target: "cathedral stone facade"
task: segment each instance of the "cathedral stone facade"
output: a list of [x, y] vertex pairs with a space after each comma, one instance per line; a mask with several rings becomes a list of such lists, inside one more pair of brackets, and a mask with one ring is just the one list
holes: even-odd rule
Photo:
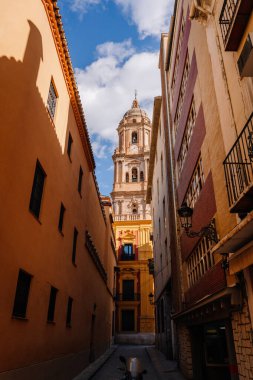
[[114, 215], [114, 228], [118, 258], [118, 265], [116, 273], [116, 340], [120, 343], [154, 343], [154, 307], [152, 297], [154, 292], [153, 283], [153, 276], [150, 272], [148, 265], [153, 259], [152, 245], [150, 240], [151, 232], [151, 223], [150, 206], [146, 204], [146, 195], [151, 133], [151, 123], [146, 113], [139, 106], [137, 99], [135, 97], [131, 109], [125, 113], [118, 127], [119, 144], [113, 155], [114, 167], [114, 182], [112, 196]]

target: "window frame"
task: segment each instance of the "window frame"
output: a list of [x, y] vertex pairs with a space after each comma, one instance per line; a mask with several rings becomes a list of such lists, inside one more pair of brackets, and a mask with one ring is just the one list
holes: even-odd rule
[[[29, 297], [31, 285], [31, 283], [33, 276], [29, 273], [23, 269], [19, 269], [18, 277], [16, 287], [15, 296], [13, 305], [12, 316], [13, 318], [26, 319]], [[23, 284], [24, 285], [24, 280], [25, 276], [29, 279], [29, 283], [25, 284], [26, 288], [21, 289]], [[23, 278], [22, 280], [22, 276], [24, 276]]]
[[[45, 183], [45, 180], [47, 176], [41, 164], [37, 158], [34, 174], [32, 189], [30, 197], [29, 208], [30, 211], [38, 220], [40, 215], [41, 210], [41, 206], [43, 195]], [[38, 185], [38, 175], [42, 174], [43, 178], [42, 185]], [[38, 188], [38, 186], [41, 186], [40, 193], [39, 191], [39, 196], [37, 196]]]
[[56, 114], [57, 105], [59, 96], [57, 91], [53, 77], [51, 77], [50, 84], [48, 92], [47, 105], [47, 109], [50, 116], [53, 121], [54, 121]]

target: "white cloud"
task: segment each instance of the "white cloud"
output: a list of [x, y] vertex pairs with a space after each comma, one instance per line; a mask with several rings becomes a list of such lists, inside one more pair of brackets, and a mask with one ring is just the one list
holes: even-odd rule
[[[153, 101], [154, 96], [160, 95], [160, 82], [158, 66], [158, 52], [147, 52], [135, 53], [133, 47], [127, 40], [121, 43], [106, 42], [104, 48], [101, 44], [97, 50], [98, 54], [102, 54], [90, 65], [83, 69], [76, 69], [76, 76], [83, 105], [89, 131], [94, 135], [95, 134], [101, 138], [109, 140], [115, 144], [117, 141], [117, 133], [116, 129], [123, 115], [131, 106], [134, 96], [134, 90], [137, 89], [138, 93], [137, 97], [142, 108], [146, 110], [151, 118], [152, 113]], [[128, 51], [131, 51], [131, 55], [122, 62], [122, 56], [126, 54], [125, 50], [126, 46]], [[95, 154], [106, 154], [103, 148], [100, 153], [96, 142], [94, 148]], [[117, 54], [120, 50], [121, 54]]]
[[148, 36], [155, 36], [159, 38], [162, 32], [167, 32], [169, 27], [170, 16], [173, 12], [174, 0], [120, 0], [114, 0], [117, 5], [120, 6], [124, 14], [129, 18], [132, 23], [136, 25], [140, 36], [142, 39]]
[[71, 4], [70, 7], [71, 10], [80, 14], [81, 15], [87, 12], [90, 6], [96, 5], [100, 3], [100, 0], [72, 0], [70, 4]]
[[[170, 15], [173, 13], [174, 0], [113, 0], [119, 7], [130, 23], [136, 26], [140, 37], [142, 39], [148, 36], [154, 36], [160, 38], [160, 33], [168, 31], [170, 19]], [[108, 0], [69, 0], [71, 5], [70, 6], [71, 10], [78, 13], [82, 16], [91, 6], [98, 5], [102, 5], [104, 9]]]
[[99, 57], [106, 57], [110, 56], [115, 58], [119, 61], [121, 62], [122, 61], [126, 58], [130, 57], [135, 51], [134, 47], [132, 45], [131, 39], [127, 39], [120, 43], [111, 42], [111, 41], [102, 44], [97, 46], [96, 49], [97, 52]]

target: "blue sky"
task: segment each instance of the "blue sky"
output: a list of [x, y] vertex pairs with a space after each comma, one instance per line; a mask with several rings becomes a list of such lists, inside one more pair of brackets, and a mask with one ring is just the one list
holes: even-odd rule
[[58, 0], [58, 2], [69, 47], [87, 123], [92, 142], [96, 163], [96, 173], [101, 194], [108, 195], [112, 191], [113, 177], [113, 163], [111, 157], [117, 145], [118, 138], [116, 129], [123, 115], [131, 106], [135, 89], [137, 89], [139, 103], [152, 117], [153, 98], [161, 93], [159, 80], [158, 55], [161, 31], [167, 33], [174, 0]]

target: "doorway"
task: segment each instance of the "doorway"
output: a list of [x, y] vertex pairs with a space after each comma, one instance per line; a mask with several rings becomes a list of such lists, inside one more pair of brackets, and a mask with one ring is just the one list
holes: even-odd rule
[[122, 331], [125, 332], [134, 332], [135, 330], [135, 311], [133, 310], [129, 310], [130, 309], [126, 310], [122, 310], [122, 315], [121, 313], [122, 319], [122, 324], [121, 322]]

